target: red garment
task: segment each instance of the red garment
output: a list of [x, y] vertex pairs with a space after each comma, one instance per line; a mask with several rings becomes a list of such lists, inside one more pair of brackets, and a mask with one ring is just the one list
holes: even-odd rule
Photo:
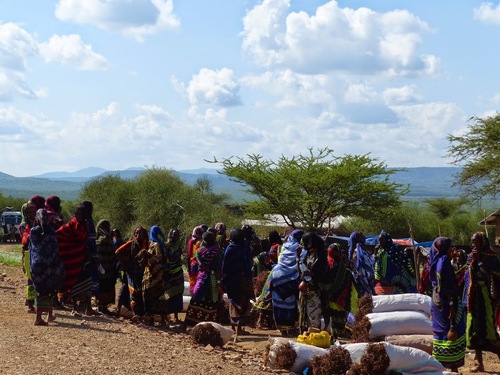
[[65, 272], [63, 283], [64, 290], [69, 291], [77, 282], [81, 272], [82, 272], [84, 264], [87, 259], [88, 225], [86, 221], [78, 222], [74, 216], [71, 220], [59, 228], [56, 232], [59, 250], [59, 254], [64, 264]]

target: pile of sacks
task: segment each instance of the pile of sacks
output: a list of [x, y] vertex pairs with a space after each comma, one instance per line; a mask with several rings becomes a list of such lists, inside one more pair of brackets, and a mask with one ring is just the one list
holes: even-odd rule
[[329, 374], [334, 375], [343, 375], [347, 373], [351, 375], [384, 375], [390, 373], [429, 375], [450, 374], [439, 362], [426, 352], [418, 349], [396, 345], [387, 342], [375, 343], [336, 344], [327, 349], [299, 343], [281, 338], [271, 338], [268, 352], [266, 356], [267, 364], [271, 368], [288, 370], [297, 374], [304, 374], [311, 373], [315, 375]]
[[431, 297], [420, 294], [400, 294], [396, 295], [364, 296], [360, 299], [352, 332], [353, 343], [342, 345], [338, 342], [328, 348], [309, 345], [305, 345], [305, 341], [298, 342], [282, 339], [271, 339], [266, 359], [269, 366], [299, 373], [319, 375], [326, 374], [372, 375], [396, 373], [409, 374], [451, 374], [436, 360], [432, 356], [432, 325], [430, 315]]
[[422, 294], [414, 293], [409, 294], [387, 295], [370, 296], [366, 295], [360, 299], [353, 330], [353, 342], [364, 342], [385, 341], [393, 344], [421, 349], [430, 354], [432, 353], [432, 324], [430, 316], [431, 297]]

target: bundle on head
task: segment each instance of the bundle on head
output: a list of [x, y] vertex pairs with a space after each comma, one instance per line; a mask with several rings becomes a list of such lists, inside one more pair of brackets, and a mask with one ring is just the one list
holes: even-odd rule
[[275, 362], [272, 367], [278, 369], [283, 369], [290, 370], [293, 366], [297, 357], [296, 353], [289, 342], [287, 342], [279, 347], [276, 353], [276, 357]]
[[370, 344], [366, 347], [365, 352], [362, 357], [359, 364], [355, 364], [349, 369], [348, 374], [351, 375], [386, 375], [390, 364], [390, 358], [387, 353], [384, 344]]
[[214, 347], [218, 346], [221, 347], [223, 346], [223, 341], [220, 332], [213, 325], [209, 324], [204, 324], [202, 325], [196, 325], [191, 331], [191, 336], [195, 342], [201, 345], [210, 345]]
[[311, 360], [310, 367], [314, 375], [344, 375], [348, 369], [352, 366], [352, 362], [349, 351], [342, 347], [337, 347], [331, 349], [328, 353], [322, 356], [313, 356]]

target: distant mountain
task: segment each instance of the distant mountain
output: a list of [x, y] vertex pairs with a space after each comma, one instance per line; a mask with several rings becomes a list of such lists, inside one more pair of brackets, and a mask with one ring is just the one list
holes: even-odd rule
[[88, 178], [95, 177], [107, 171], [103, 168], [93, 167], [90, 167], [73, 172], [53, 172], [45, 173], [40, 175], [32, 176], [38, 178], [54, 179], [75, 178]]
[[[129, 168], [124, 170], [108, 171], [98, 168], [88, 168], [69, 173], [65, 172], [57, 172], [31, 177], [16, 177], [0, 172], [0, 192], [5, 196], [9, 196], [26, 198], [36, 194], [41, 194], [45, 196], [58, 195], [64, 200], [73, 200], [78, 199], [83, 186], [93, 179], [109, 175], [115, 175], [123, 179], [133, 179], [145, 171], [145, 168]], [[461, 169], [450, 167], [420, 167], [418, 168], [410, 168], [396, 173], [389, 178], [393, 181], [410, 186], [410, 192], [403, 198], [411, 200], [441, 197], [453, 199], [459, 196], [459, 187], [451, 187], [455, 176]], [[207, 178], [212, 184], [213, 191], [218, 194], [227, 194], [231, 197], [230, 201], [239, 203], [252, 198], [244, 186], [231, 180], [226, 176], [213, 169], [202, 168], [193, 170], [172, 171], [187, 184], [194, 185], [199, 178]]]

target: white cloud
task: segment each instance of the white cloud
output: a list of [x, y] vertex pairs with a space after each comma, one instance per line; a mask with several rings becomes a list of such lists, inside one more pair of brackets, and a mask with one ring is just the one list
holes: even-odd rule
[[37, 54], [38, 49], [36, 40], [26, 31], [14, 23], [9, 22], [4, 24], [0, 23], [0, 68], [16, 71], [25, 71], [27, 67], [26, 59]]
[[36, 93], [26, 84], [25, 73], [28, 68], [27, 60], [38, 53], [38, 48], [36, 40], [27, 32], [16, 24], [10, 23], [0, 23], [0, 102], [12, 100], [14, 97], [19, 96], [30, 98], [37, 98]]
[[303, 11], [287, 13], [290, 7], [290, 0], [265, 0], [249, 10], [244, 18], [243, 47], [257, 64], [267, 67], [287, 68], [304, 73], [313, 74], [335, 71], [342, 71], [363, 74], [383, 73], [397, 76], [434, 74], [439, 61], [435, 56], [423, 54], [420, 50], [424, 33], [430, 32], [429, 25], [404, 9], [383, 13], [378, 13], [367, 8], [352, 9], [348, 8], [340, 8], [337, 2], [333, 0], [317, 8], [315, 15], [309, 15]]
[[492, 3], [488, 2], [482, 3], [479, 7], [474, 9], [474, 18], [482, 22], [487, 23], [493, 24], [500, 25], [500, 3], [495, 8]]
[[56, 7], [55, 13], [58, 18], [64, 21], [69, 21], [81, 24], [87, 24], [94, 25], [104, 30], [119, 31], [126, 35], [134, 38], [139, 41], [143, 41], [146, 36], [155, 34], [163, 30], [170, 29], [175, 29], [181, 24], [173, 10], [173, 0], [109, 0], [105, 1], [97, 0], [60, 0]]
[[37, 93], [36, 93], [29, 87], [25, 81], [24, 75], [18, 72], [3, 71], [0, 67], [0, 102], [13, 100], [14, 96], [20, 96], [30, 98], [34, 98], [38, 97]]
[[40, 54], [46, 62], [52, 62], [56, 61], [61, 63], [61, 64], [74, 67], [79, 70], [104, 70], [108, 69], [109, 65], [105, 58], [92, 50], [92, 45], [84, 44], [79, 35], [73, 34], [69, 35], [54, 35], [46, 42], [40, 44], [39, 48]]
[[401, 105], [401, 104], [418, 102], [422, 100], [422, 96], [416, 92], [415, 88], [411, 86], [406, 85], [401, 87], [396, 88], [394, 87], [385, 89], [382, 94], [384, 101], [389, 105]]
[[191, 80], [187, 85], [177, 84], [177, 89], [182, 88], [185, 92], [191, 105], [204, 105], [225, 107], [230, 106], [241, 105], [241, 99], [239, 93], [240, 85], [232, 70], [227, 68], [223, 68], [217, 71], [209, 69], [201, 68], [199, 73], [193, 76]]
[[[303, 108], [315, 112], [322, 111], [325, 106], [328, 107], [335, 105], [334, 93], [336, 84], [332, 82], [332, 79], [326, 75], [317, 74], [317, 75], [298, 74], [288, 69], [283, 71], [267, 72], [258, 76], [246, 76], [241, 79], [242, 84], [272, 95], [278, 97], [278, 101], [275, 105], [277, 109], [292, 108]], [[270, 107], [272, 103], [267, 101], [266, 107]]]

